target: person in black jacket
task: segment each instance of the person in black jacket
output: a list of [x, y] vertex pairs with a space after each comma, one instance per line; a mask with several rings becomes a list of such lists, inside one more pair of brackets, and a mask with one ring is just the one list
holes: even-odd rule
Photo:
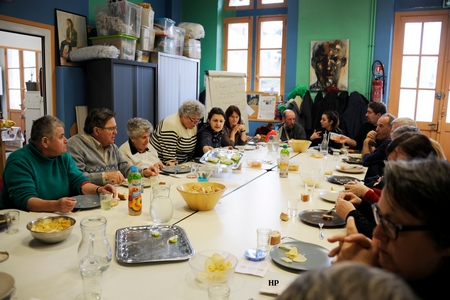
[[212, 149], [221, 147], [222, 141], [222, 137], [224, 133], [223, 129], [225, 121], [225, 114], [222, 109], [218, 107], [213, 107], [208, 114], [207, 124], [202, 127], [197, 133], [197, 141], [195, 151], [195, 157], [201, 157], [205, 153]]

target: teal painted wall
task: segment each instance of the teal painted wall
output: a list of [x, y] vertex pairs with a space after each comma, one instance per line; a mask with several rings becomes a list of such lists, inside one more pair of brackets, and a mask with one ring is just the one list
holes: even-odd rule
[[[223, 40], [222, 42], [223, 28], [223, 5], [222, 0], [183, 0], [182, 5], [182, 14], [184, 22], [191, 22], [200, 24], [204, 27], [205, 33], [205, 38], [201, 39], [201, 48], [200, 73], [200, 91], [204, 91], [203, 76], [206, 70], [221, 70], [222, 62]], [[199, 8], [201, 8], [201, 13], [199, 13]]]
[[348, 39], [350, 40], [348, 71], [349, 80], [348, 85], [349, 92], [357, 91], [368, 97], [368, 83], [372, 80], [369, 75], [373, 57], [371, 53], [372, 43], [371, 38], [373, 34], [371, 23], [372, 14], [371, 1], [366, 1], [344, 0], [339, 1], [327, 0], [302, 0], [299, 5], [298, 44], [297, 64], [296, 81], [298, 85], [309, 86], [310, 78], [310, 41], [315, 40]]

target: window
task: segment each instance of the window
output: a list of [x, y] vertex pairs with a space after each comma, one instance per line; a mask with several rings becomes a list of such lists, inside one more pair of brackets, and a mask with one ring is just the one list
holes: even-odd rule
[[[226, 0], [225, 3], [225, 10], [241, 10], [246, 9], [246, 10], [255, 8], [254, 7], [254, 0]], [[287, 1], [289, 0], [256, 0], [258, 10], [259, 9], [273, 8], [280, 7], [287, 7]]]
[[251, 90], [250, 82], [251, 75], [252, 47], [253, 17], [244, 17], [242, 18], [229, 18], [225, 19], [224, 34], [224, 59], [223, 70], [244, 73], [247, 75], [247, 91]]
[[[227, 71], [247, 73], [247, 90], [252, 91], [269, 92], [283, 95], [284, 90], [286, 28], [286, 15], [279, 15], [275, 16], [261, 16], [256, 18], [256, 31], [253, 30], [253, 17], [225, 18], [224, 35], [224, 62], [222, 68]], [[252, 44], [252, 39], [255, 34], [256, 44], [254, 48]], [[251, 53], [255, 53], [255, 58], [254, 60]]]
[[37, 66], [37, 52], [14, 49], [7, 49], [6, 54], [7, 57], [6, 62], [6, 87], [8, 98], [8, 108], [14, 110], [22, 110], [22, 99], [24, 99], [24, 93], [26, 89], [26, 82], [36, 82]]

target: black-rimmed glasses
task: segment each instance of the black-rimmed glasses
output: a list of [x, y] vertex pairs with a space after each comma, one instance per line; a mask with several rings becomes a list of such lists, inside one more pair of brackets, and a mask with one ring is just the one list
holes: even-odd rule
[[377, 204], [372, 204], [372, 208], [375, 220], [377, 225], [381, 224], [384, 231], [387, 236], [392, 240], [396, 240], [398, 235], [398, 232], [403, 231], [415, 231], [428, 230], [429, 228], [428, 226], [422, 225], [405, 225], [395, 224], [388, 220], [387, 220], [381, 216], [378, 210]]
[[116, 129], [117, 131], [118, 126], [114, 126], [112, 127], [104, 127], [101, 129], [107, 130], [111, 132], [115, 131]]

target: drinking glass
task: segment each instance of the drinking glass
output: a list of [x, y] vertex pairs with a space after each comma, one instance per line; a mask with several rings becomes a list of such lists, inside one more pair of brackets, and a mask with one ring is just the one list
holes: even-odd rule
[[20, 219], [20, 212], [18, 211], [10, 211], [6, 213], [7, 227], [7, 234], [13, 234], [18, 232], [19, 231], [18, 227]]

